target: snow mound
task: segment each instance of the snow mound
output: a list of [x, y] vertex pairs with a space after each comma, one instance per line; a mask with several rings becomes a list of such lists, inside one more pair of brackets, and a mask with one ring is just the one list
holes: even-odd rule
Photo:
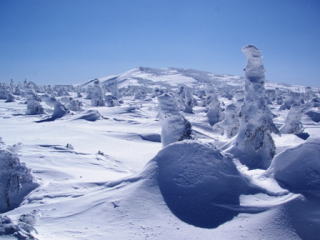
[[320, 197], [320, 138], [312, 139], [294, 148], [289, 149], [281, 153], [274, 158], [270, 167], [269, 171], [273, 173], [275, 178], [278, 182], [281, 187], [285, 188], [294, 193], [298, 193], [302, 194], [307, 197], [311, 196], [316, 197]]
[[90, 110], [86, 111], [83, 115], [76, 119], [81, 119], [89, 121], [96, 121], [101, 119], [102, 117], [102, 115], [98, 112], [100, 111], [94, 110]]
[[212, 146], [193, 141], [184, 141], [171, 144], [158, 153], [154, 160], [158, 163], [158, 183], [164, 199], [171, 211], [180, 219], [188, 223], [199, 227], [208, 228], [214, 228], [225, 222], [230, 220], [239, 213], [234, 209], [233, 206], [240, 206], [239, 197], [241, 193], [245, 192], [247, 187], [245, 179], [241, 176], [231, 159], [223, 155]]
[[5, 146], [0, 143], [0, 205], [0, 213], [5, 212], [14, 208], [18, 206], [23, 200], [26, 195], [35, 188], [38, 186], [34, 183], [33, 178], [29, 169], [22, 163], [21, 164], [18, 157], [13, 150], [5, 148]]
[[307, 114], [305, 115], [309, 116], [312, 121], [316, 122], [320, 122], [320, 112], [318, 111], [311, 110], [305, 113]]
[[142, 138], [141, 139], [148, 141], [155, 142], [161, 142], [161, 135], [156, 133], [151, 133], [147, 134], [142, 134], [138, 135]]

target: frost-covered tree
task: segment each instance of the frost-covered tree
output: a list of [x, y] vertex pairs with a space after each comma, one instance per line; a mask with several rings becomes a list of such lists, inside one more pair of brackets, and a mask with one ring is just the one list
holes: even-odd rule
[[288, 113], [283, 126], [280, 128], [280, 132], [282, 133], [291, 134], [298, 134], [302, 133], [304, 129], [303, 125], [301, 121], [302, 116], [304, 112], [304, 108], [305, 107], [301, 106], [294, 105], [293, 107], [292, 105]]
[[68, 105], [68, 108], [72, 111], [81, 111], [82, 109], [81, 110], [82, 103], [78, 100], [72, 98], [71, 97]]
[[285, 97], [285, 98], [282, 104], [279, 109], [280, 110], [286, 110], [291, 108], [291, 106], [304, 104], [304, 102], [303, 98], [301, 94], [297, 92], [289, 91]]
[[222, 120], [223, 116], [222, 107], [221, 109], [220, 103], [214, 89], [210, 89], [207, 94], [208, 94], [207, 101], [207, 115], [208, 121], [211, 126], [215, 125], [217, 123]]
[[100, 82], [97, 78], [94, 82], [93, 88], [91, 90], [91, 105], [94, 106], [105, 106], [104, 97], [103, 89], [101, 87]]
[[51, 119], [52, 118], [54, 120], [58, 118], [60, 118], [67, 114], [68, 112], [67, 108], [60, 102], [58, 101], [56, 101], [54, 105], [54, 109], [52, 115]]
[[180, 101], [182, 106], [182, 110], [187, 113], [193, 113], [194, 99], [193, 101], [192, 90], [190, 88], [184, 85], [180, 86], [178, 94], [180, 98]]
[[26, 114], [29, 115], [34, 115], [43, 114], [44, 112], [44, 110], [39, 101], [38, 101], [34, 99], [31, 99], [27, 100], [27, 109]]
[[25, 196], [37, 186], [37, 184], [33, 180], [30, 170], [22, 163], [20, 162], [18, 157], [13, 149], [8, 148], [2, 143], [0, 143], [0, 213], [7, 211], [16, 207], [20, 204]]
[[240, 113], [240, 127], [238, 135], [229, 150], [234, 156], [240, 160], [240, 162], [246, 165], [251, 169], [260, 168], [264, 169], [268, 168], [275, 153], [275, 145], [271, 136], [271, 132], [279, 133], [279, 131], [274, 124], [272, 119], [273, 115], [267, 105], [265, 98], [265, 90], [264, 85], [265, 79], [264, 68], [261, 57], [260, 51], [254, 45], [248, 45], [242, 49], [243, 52], [248, 60], [247, 65], [244, 70], [245, 72], [245, 98]]
[[181, 141], [185, 139], [190, 139], [192, 131], [190, 122], [184, 118], [184, 117], [179, 111], [175, 98], [171, 94], [165, 93], [157, 97], [158, 98], [160, 114], [160, 119], [162, 128], [161, 133], [161, 140], [164, 147], [169, 144], [177, 141]]
[[14, 102], [15, 100], [15, 98], [13, 94], [9, 92], [8, 92], [6, 100], [6, 102]]
[[231, 104], [227, 106], [224, 112], [224, 119], [220, 122], [214, 125], [213, 130], [217, 132], [230, 138], [234, 136], [238, 133], [239, 127], [239, 114], [237, 108], [235, 104]]
[[111, 107], [118, 106], [119, 104], [119, 103], [118, 99], [114, 96], [110, 94], [106, 94], [108, 95], [105, 95], [105, 98], [106, 106]]
[[5, 84], [1, 84], [0, 82], [0, 99], [5, 100], [7, 99], [8, 91], [7, 86]]
[[27, 101], [28, 100], [34, 100], [41, 101], [41, 99], [35, 91], [31, 88], [29, 89], [27, 89], [26, 94]]

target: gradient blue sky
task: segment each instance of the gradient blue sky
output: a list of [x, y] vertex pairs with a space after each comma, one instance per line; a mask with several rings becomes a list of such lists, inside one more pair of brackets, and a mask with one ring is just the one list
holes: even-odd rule
[[239, 48], [247, 44], [254, 44], [263, 51], [267, 77], [271, 81], [320, 86], [320, 1], [315, 0], [145, 0], [0, 0], [0, 82], [12, 78], [18, 81], [27, 79], [40, 83], [75, 83], [98, 77], [121, 72], [137, 66], [156, 67], [176, 67], [191, 68], [219, 73], [241, 74], [246, 61]]

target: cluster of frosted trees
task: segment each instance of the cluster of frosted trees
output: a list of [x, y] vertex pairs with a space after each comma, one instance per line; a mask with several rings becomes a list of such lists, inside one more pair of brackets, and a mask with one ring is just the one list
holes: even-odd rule
[[0, 83], [0, 99], [4, 100], [8, 103], [13, 102], [17, 100], [26, 104], [26, 115], [39, 115], [45, 117], [37, 122], [52, 121], [62, 117], [71, 112], [78, 112], [82, 111], [85, 100], [82, 96], [86, 96], [90, 101], [89, 105], [95, 107], [104, 106], [111, 107], [119, 105], [121, 101], [119, 101], [119, 95], [117, 87], [117, 82], [114, 83], [106, 89], [101, 85], [99, 80], [95, 79], [90, 85], [84, 87], [69, 85], [53, 85], [55, 86], [47, 85], [41, 86], [26, 80], [22, 83], [15, 83], [12, 79], [9, 84], [5, 83]]
[[[176, 93], [159, 93], [158, 98], [160, 114], [160, 118], [162, 125], [162, 142], [164, 146], [174, 142], [192, 138], [191, 129], [191, 123], [183, 116], [182, 112], [189, 113], [194, 113], [194, 106], [204, 107], [208, 124], [211, 126], [213, 131], [231, 139], [229, 144], [225, 145], [225, 151], [233, 155], [242, 163], [246, 165], [251, 169], [260, 168], [264, 169], [268, 168], [275, 154], [275, 145], [271, 135], [272, 133], [279, 134], [295, 134], [301, 137], [304, 132], [304, 128], [301, 121], [303, 114], [311, 108], [317, 106], [318, 96], [311, 88], [306, 88], [304, 93], [300, 93], [285, 89], [265, 89], [265, 72], [260, 51], [254, 45], [249, 45], [242, 49], [248, 61], [245, 70], [245, 85], [243, 91], [234, 91], [234, 97], [223, 94], [212, 85], [207, 85], [203, 88], [193, 91], [188, 87], [184, 85], [179, 87]], [[288, 111], [284, 123], [279, 130], [273, 121], [274, 115], [269, 108], [268, 104], [279, 105], [279, 111]]]

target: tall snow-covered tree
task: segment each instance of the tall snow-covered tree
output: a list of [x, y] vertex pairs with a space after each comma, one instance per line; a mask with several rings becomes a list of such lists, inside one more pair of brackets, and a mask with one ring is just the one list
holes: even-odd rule
[[266, 103], [264, 83], [265, 83], [265, 70], [262, 61], [262, 57], [260, 52], [254, 45], [248, 45], [242, 49], [243, 52], [248, 59], [247, 65], [244, 70], [245, 72], [245, 98], [240, 113], [240, 127], [238, 135], [229, 150], [234, 156], [240, 160], [240, 162], [246, 165], [251, 169], [259, 168], [264, 169], [268, 168], [275, 153], [275, 145], [271, 136], [271, 133], [279, 133], [279, 131], [273, 122], [273, 115]]

